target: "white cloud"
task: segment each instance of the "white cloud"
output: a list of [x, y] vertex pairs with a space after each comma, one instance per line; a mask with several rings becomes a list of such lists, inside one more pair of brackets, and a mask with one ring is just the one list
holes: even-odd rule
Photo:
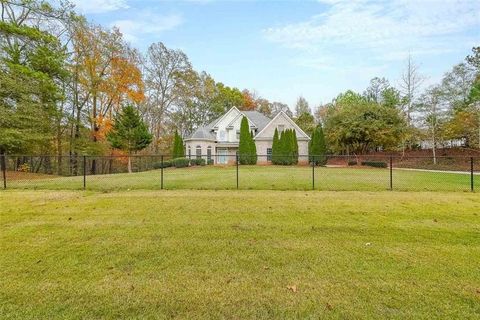
[[172, 30], [183, 23], [183, 17], [178, 14], [161, 15], [143, 11], [136, 14], [134, 19], [129, 19], [117, 20], [111, 23], [111, 26], [118, 27], [124, 36], [125, 39], [133, 43], [137, 42], [143, 35], [153, 35], [161, 33], [168, 30]]
[[101, 13], [119, 10], [121, 9], [125, 9], [129, 8], [126, 0], [73, 0], [76, 9], [80, 12], [84, 14], [90, 14]]
[[343, 50], [350, 52], [355, 51], [364, 53], [383, 61], [390, 61], [404, 59], [410, 53], [418, 55], [429, 54], [441, 54], [453, 50], [460, 45], [480, 40], [480, 1], [471, 0], [457, 1], [420, 1], [398, 0], [385, 2], [361, 0], [351, 1], [319, 0], [329, 8], [324, 13], [313, 16], [306, 21], [273, 27], [263, 30], [263, 34], [268, 40], [289, 48], [296, 48], [317, 56], [331, 58]]

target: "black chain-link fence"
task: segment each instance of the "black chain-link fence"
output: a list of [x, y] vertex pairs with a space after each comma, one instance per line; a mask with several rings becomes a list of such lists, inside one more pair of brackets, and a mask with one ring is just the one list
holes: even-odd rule
[[298, 156], [290, 155], [283, 156], [261, 155], [254, 157], [231, 155], [209, 155], [174, 159], [166, 155], [118, 156], [38, 156], [12, 155], [0, 156], [1, 171], [4, 189], [39, 189], [72, 190], [80, 189], [104, 191], [116, 190], [197, 189], [219, 190], [224, 189], [293, 190], [353, 190], [366, 191], [389, 190], [412, 191], [474, 191], [480, 187], [480, 157], [429, 157], [366, 155], [357, 156], [323, 155], [314, 156], [302, 155]]

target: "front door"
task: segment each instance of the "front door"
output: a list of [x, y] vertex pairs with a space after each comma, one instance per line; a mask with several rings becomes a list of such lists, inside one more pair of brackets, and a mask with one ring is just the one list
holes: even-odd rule
[[220, 164], [227, 164], [227, 149], [217, 149], [217, 163]]

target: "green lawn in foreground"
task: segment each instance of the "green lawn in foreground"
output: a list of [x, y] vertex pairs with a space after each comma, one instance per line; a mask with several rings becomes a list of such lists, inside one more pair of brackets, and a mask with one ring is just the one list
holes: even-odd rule
[[471, 193], [258, 191], [144, 191], [101, 193], [74, 191], [0, 191], [0, 319], [64, 319], [175, 318], [282, 319], [288, 318], [337, 319], [477, 319], [480, 312], [480, 196]]
[[[312, 190], [312, 168], [307, 166], [286, 167], [282, 166], [239, 166], [239, 189], [278, 190]], [[387, 190], [389, 186], [389, 169], [367, 168], [334, 168], [316, 167], [315, 172], [315, 186], [317, 190], [358, 190], [372, 191]], [[236, 189], [236, 170], [234, 166], [222, 167], [206, 166], [177, 169], [169, 168], [164, 170], [164, 188], [169, 189]], [[393, 170], [393, 185], [395, 190], [407, 190], [418, 191], [422, 190], [441, 191], [470, 191], [470, 176], [466, 174], [435, 172], [423, 172], [399, 170]], [[160, 189], [161, 183], [160, 169], [141, 173], [87, 176], [87, 189], [92, 190]], [[83, 177], [63, 177], [61, 178], [9, 181], [8, 186], [12, 188], [43, 189], [63, 189], [74, 190], [83, 188]], [[480, 177], [476, 175], [477, 187], [480, 187], [478, 181]]]

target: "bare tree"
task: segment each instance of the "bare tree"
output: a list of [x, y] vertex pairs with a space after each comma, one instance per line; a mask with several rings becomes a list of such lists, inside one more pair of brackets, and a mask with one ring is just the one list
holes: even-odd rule
[[419, 108], [423, 114], [423, 121], [426, 126], [427, 131], [432, 144], [432, 148], [433, 164], [437, 164], [436, 148], [438, 143], [439, 137], [439, 133], [443, 119], [444, 113], [444, 108], [442, 108], [441, 99], [442, 93], [440, 87], [436, 86], [428, 89], [426, 91], [420, 98]]
[[163, 43], [159, 42], [151, 45], [145, 55], [143, 63], [146, 99], [143, 109], [143, 114], [154, 136], [154, 141], [155, 153], [159, 150], [158, 142], [167, 125], [166, 122], [168, 117], [176, 103], [180, 101], [182, 94], [180, 89], [186, 77], [192, 73], [192, 67], [185, 53], [179, 50], [168, 49]]
[[408, 126], [409, 124], [410, 126], [412, 118], [412, 114], [414, 107], [416, 98], [420, 87], [423, 83], [425, 81], [425, 77], [419, 72], [419, 66], [415, 64], [410, 54], [408, 57], [406, 68], [402, 75], [400, 86], [402, 94], [406, 97], [406, 104], [404, 110]]

